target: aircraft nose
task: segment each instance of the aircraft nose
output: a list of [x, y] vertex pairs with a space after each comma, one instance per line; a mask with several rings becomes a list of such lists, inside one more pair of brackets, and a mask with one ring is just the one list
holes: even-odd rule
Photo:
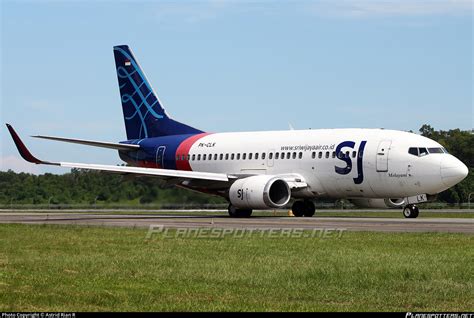
[[440, 164], [442, 181], [446, 186], [451, 187], [462, 181], [468, 174], [468, 169], [466, 165], [452, 155], [448, 155], [443, 157]]

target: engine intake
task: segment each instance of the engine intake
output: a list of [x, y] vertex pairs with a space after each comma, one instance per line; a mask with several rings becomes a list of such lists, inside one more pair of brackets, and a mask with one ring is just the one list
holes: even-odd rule
[[286, 181], [274, 176], [260, 175], [258, 176], [253, 176], [237, 180], [232, 185], [229, 190], [229, 197], [231, 204], [238, 208], [262, 209], [269, 208], [280, 208], [286, 205], [289, 201], [291, 197], [291, 191]]

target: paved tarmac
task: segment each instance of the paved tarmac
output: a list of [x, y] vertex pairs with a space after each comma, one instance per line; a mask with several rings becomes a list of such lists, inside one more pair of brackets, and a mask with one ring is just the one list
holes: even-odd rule
[[231, 218], [226, 215], [216, 215], [212, 213], [204, 215], [192, 215], [192, 213], [180, 213], [155, 215], [149, 214], [110, 214], [69, 212], [63, 213], [48, 213], [2, 212], [0, 216], [0, 223], [47, 224], [64, 224], [87, 225], [132, 227], [142, 227], [147, 228], [151, 225], [162, 225], [166, 228], [235, 228], [258, 229], [285, 229], [289, 228], [304, 229], [342, 229], [352, 231], [405, 232], [445, 232], [474, 234], [474, 218], [422, 218], [412, 219], [372, 217], [319, 217], [305, 218], [270, 216], [255, 216], [248, 218]]

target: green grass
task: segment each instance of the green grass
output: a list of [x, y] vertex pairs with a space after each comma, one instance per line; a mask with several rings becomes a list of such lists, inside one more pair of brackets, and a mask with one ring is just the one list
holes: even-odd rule
[[385, 233], [347, 232], [340, 238], [325, 239], [309, 238], [262, 238], [258, 235], [241, 239], [229, 237], [220, 239], [178, 238], [165, 239], [159, 236], [150, 240], [144, 239], [147, 229], [41, 225], [1, 224], [0, 229], [0, 311], [256, 311], [472, 311], [474, 307], [473, 235], [438, 233]]

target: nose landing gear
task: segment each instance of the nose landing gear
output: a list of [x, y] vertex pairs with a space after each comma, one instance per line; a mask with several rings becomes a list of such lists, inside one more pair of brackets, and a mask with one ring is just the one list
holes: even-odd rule
[[419, 213], [419, 210], [417, 206], [413, 204], [411, 204], [406, 206], [405, 206], [403, 210], [403, 214], [405, 218], [414, 218], [418, 217]]

